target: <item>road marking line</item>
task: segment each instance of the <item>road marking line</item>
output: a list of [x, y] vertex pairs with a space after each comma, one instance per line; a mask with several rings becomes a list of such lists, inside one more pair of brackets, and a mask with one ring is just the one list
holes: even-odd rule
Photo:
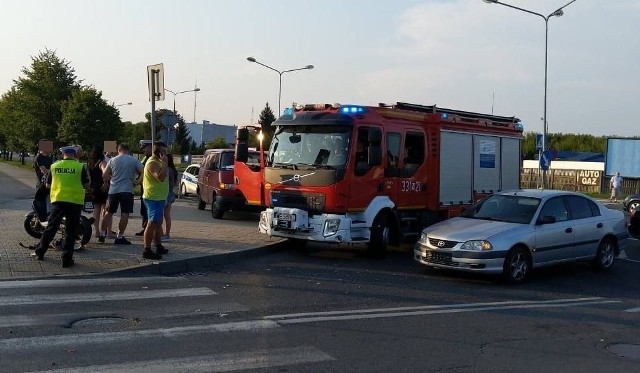
[[311, 316], [342, 315], [349, 314], [383, 313], [388, 312], [426, 310], [452, 308], [470, 308], [488, 306], [501, 306], [516, 305], [539, 304], [550, 304], [572, 302], [597, 301], [604, 299], [600, 297], [588, 297], [586, 298], [578, 298], [536, 301], [512, 301], [496, 302], [474, 303], [459, 304], [437, 305], [406, 307], [369, 309], [321, 312], [299, 313], [290, 314], [272, 315], [262, 317], [265, 319], [274, 319], [297, 318]]
[[630, 313], [640, 312], [640, 307], [636, 308], [625, 310], [625, 312], [632, 312]]
[[171, 289], [115, 292], [91, 293], [61, 294], [46, 294], [4, 297], [0, 297], [0, 306], [30, 305], [41, 304], [72, 303], [110, 301], [147, 299], [202, 296], [217, 295], [217, 293], [207, 288], [195, 288], [191, 289]]
[[135, 284], [139, 283], [147, 285], [152, 284], [156, 284], [160, 282], [167, 282], [184, 281], [184, 278], [176, 277], [169, 278], [167, 277], [140, 277], [136, 278], [102, 278], [68, 279], [36, 280], [3, 281], [0, 281], [0, 289], [24, 288], [47, 287], [63, 287], [67, 288], [73, 286], [111, 285], [128, 284]]
[[123, 342], [130, 341], [134, 338], [142, 339], [146, 338], [177, 337], [186, 336], [194, 334], [202, 334], [216, 332], [257, 331], [265, 329], [272, 329], [281, 327], [276, 322], [265, 320], [254, 320], [249, 321], [204, 325], [196, 325], [180, 327], [131, 331], [119, 332], [103, 332], [83, 334], [55, 335], [49, 336], [17, 338], [0, 339], [0, 351], [5, 352], [14, 352], [29, 349], [43, 349], [52, 347], [67, 346], [79, 346], [90, 343], [104, 343]]
[[196, 373], [205, 372], [221, 372], [267, 368], [279, 366], [313, 363], [336, 360], [335, 358], [312, 346], [302, 346], [290, 348], [279, 348], [230, 353], [222, 353], [214, 355], [156, 360], [117, 364], [91, 366], [72, 368], [62, 368], [45, 372], [85, 373], [83, 372], [115, 373], [119, 372], [142, 373], [152, 372], [159, 373], [192, 372]]
[[529, 301], [521, 301], [452, 305], [410, 307], [368, 310], [334, 311], [302, 314], [278, 315], [274, 315], [263, 317], [266, 319], [275, 320], [281, 325], [317, 322], [383, 318], [455, 313], [472, 312], [491, 311], [513, 309], [523, 309], [580, 306], [600, 304], [621, 303], [621, 301], [615, 300], [609, 300], [597, 297], [595, 298], [583, 298], [567, 300], [562, 300], [540, 301], [535, 302]]

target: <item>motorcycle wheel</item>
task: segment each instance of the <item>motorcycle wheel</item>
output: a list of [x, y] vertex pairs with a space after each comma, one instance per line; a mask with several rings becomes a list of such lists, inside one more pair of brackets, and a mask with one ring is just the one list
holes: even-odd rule
[[27, 233], [31, 236], [35, 238], [40, 239], [45, 228], [41, 225], [37, 216], [34, 212], [30, 212], [25, 218], [24, 223], [24, 227]]

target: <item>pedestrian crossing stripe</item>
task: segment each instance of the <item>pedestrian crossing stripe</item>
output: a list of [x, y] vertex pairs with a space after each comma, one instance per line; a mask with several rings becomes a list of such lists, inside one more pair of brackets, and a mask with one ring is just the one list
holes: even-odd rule
[[[281, 366], [315, 363], [337, 360], [335, 358], [312, 346], [298, 346], [296, 347], [276, 348], [251, 351], [245, 351], [230, 353], [222, 353], [211, 355], [144, 361], [139, 361], [126, 363], [55, 369], [45, 371], [51, 373], [80, 373], [89, 372], [112, 373], [126, 372], [133, 373], [146, 373], [150, 372], [159, 373], [191, 372], [195, 373], [236, 371], [240, 370], [263, 369]], [[31, 373], [45, 373], [44, 371]]]

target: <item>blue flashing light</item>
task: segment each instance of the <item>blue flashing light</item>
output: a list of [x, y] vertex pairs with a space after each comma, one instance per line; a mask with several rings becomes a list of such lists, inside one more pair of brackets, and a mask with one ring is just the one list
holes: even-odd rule
[[448, 118], [448, 113], [441, 113], [441, 119], [443, 120], [447, 120]]
[[285, 108], [284, 112], [283, 110], [283, 115], [293, 115], [294, 111], [294, 109], [292, 108]]
[[340, 112], [344, 114], [354, 114], [363, 113], [365, 112], [365, 108], [360, 106], [343, 106], [340, 108]]
[[524, 124], [522, 122], [519, 122], [516, 124], [516, 128], [521, 131], [524, 131]]

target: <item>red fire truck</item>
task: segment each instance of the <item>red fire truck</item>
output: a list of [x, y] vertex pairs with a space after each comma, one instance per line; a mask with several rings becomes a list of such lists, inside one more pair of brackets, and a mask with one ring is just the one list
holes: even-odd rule
[[[254, 183], [244, 183], [253, 190], [254, 198], [268, 207], [260, 215], [259, 231], [270, 236], [284, 237], [298, 242], [315, 241], [331, 243], [366, 243], [372, 252], [383, 253], [389, 246], [417, 239], [423, 227], [458, 214], [483, 196], [500, 190], [517, 189], [520, 185], [522, 124], [518, 118], [491, 115], [406, 103], [391, 105], [368, 106], [331, 104], [298, 105], [295, 109], [290, 109], [273, 124], [276, 128], [258, 189]], [[239, 136], [237, 153], [242, 155], [246, 146]]]

